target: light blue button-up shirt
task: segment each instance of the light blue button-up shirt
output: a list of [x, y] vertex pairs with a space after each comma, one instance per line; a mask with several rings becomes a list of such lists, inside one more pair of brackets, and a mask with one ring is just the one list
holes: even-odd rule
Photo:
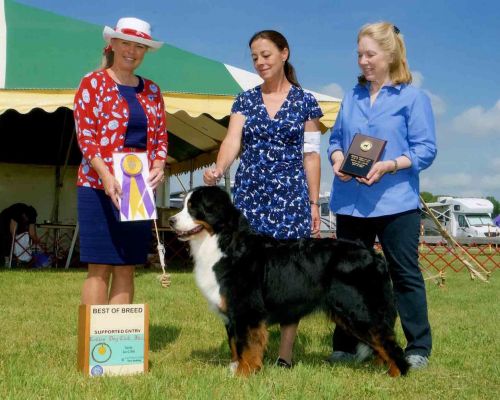
[[412, 164], [410, 168], [398, 170], [396, 174], [385, 174], [378, 182], [370, 186], [359, 183], [354, 178], [345, 183], [334, 176], [330, 206], [334, 213], [359, 217], [375, 217], [394, 214], [419, 208], [419, 172], [430, 166], [436, 155], [436, 140], [434, 118], [429, 98], [422, 90], [408, 84], [389, 85], [382, 87], [374, 103], [370, 106], [369, 84], [365, 86], [359, 84], [344, 97], [344, 98], [329, 140], [328, 156], [331, 163], [331, 156], [334, 151], [341, 150], [345, 154], [355, 134], [360, 133], [388, 141], [380, 160], [391, 160], [403, 154], [410, 159]]

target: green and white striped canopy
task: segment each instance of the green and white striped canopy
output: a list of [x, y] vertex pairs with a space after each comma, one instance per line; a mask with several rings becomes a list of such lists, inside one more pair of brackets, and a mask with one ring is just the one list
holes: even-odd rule
[[[6, 110], [13, 110], [30, 115], [33, 109], [38, 108], [50, 113], [62, 107], [71, 109], [75, 90], [86, 73], [99, 67], [103, 47], [102, 26], [76, 20], [9, 0], [0, 0], [0, 127], [9, 124], [1, 118], [14, 118]], [[175, 174], [202, 167], [214, 161], [220, 144], [225, 135], [229, 113], [235, 95], [260, 83], [258, 75], [191, 53], [170, 45], [166, 44], [155, 53], [148, 53], [138, 73], [158, 83], [162, 90], [167, 110], [167, 123], [170, 137], [169, 160], [171, 173]], [[328, 96], [315, 93], [325, 116], [321, 120], [324, 129], [333, 126], [341, 100]]]

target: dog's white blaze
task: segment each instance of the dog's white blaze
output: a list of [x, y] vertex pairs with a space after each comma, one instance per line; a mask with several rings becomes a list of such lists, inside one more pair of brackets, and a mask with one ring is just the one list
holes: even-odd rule
[[192, 194], [193, 193], [189, 192], [184, 200], [184, 204], [183, 208], [179, 213], [175, 215], [175, 229], [179, 231], [189, 231], [193, 229], [197, 226], [194, 222], [188, 211], [187, 204]]

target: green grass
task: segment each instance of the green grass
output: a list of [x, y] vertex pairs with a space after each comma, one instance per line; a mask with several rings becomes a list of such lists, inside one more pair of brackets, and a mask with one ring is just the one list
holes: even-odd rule
[[[500, 273], [494, 272], [488, 284], [470, 280], [465, 272], [447, 274], [444, 289], [428, 282], [428, 299], [434, 339], [434, 349], [429, 368], [398, 379], [391, 379], [383, 369], [370, 364], [335, 366], [326, 365], [322, 360], [330, 351], [332, 326], [322, 314], [314, 315], [301, 322], [295, 352], [296, 367], [290, 371], [272, 367], [276, 354], [280, 336], [277, 327], [272, 327], [264, 371], [248, 379], [231, 378], [228, 373], [229, 356], [223, 325], [207, 308], [206, 302], [196, 288], [191, 273], [173, 272], [173, 283], [170, 289], [162, 289], [154, 272], [139, 270], [136, 279], [136, 302], [150, 304], [150, 373], [138, 376], [87, 378], [76, 371], [77, 313], [81, 286], [86, 272], [51, 270], [45, 271], [1, 270], [0, 278], [0, 399], [333, 399], [500, 399], [500, 304], [498, 300]], [[402, 340], [403, 336], [398, 325], [398, 336]]]

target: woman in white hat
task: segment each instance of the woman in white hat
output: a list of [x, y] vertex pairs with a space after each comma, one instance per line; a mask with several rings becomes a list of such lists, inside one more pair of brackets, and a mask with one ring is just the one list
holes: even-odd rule
[[145, 263], [151, 239], [151, 221], [120, 222], [118, 207], [122, 191], [113, 171], [112, 152], [146, 152], [149, 160], [149, 173], [148, 184], [154, 189], [163, 181], [165, 160], [167, 155], [167, 135], [164, 105], [160, 89], [155, 83], [135, 74], [146, 53], [158, 49], [163, 43], [152, 40], [150, 24], [137, 18], [121, 18], [114, 29], [105, 26], [103, 33], [107, 46], [104, 50], [103, 67], [88, 74], [83, 79], [75, 96], [74, 113], [78, 142], [83, 155], [78, 174], [78, 219], [80, 230], [80, 260], [88, 264], [88, 275], [84, 283], [82, 293], [82, 304], [117, 304], [132, 303], [134, 292], [134, 276], [135, 264]]

